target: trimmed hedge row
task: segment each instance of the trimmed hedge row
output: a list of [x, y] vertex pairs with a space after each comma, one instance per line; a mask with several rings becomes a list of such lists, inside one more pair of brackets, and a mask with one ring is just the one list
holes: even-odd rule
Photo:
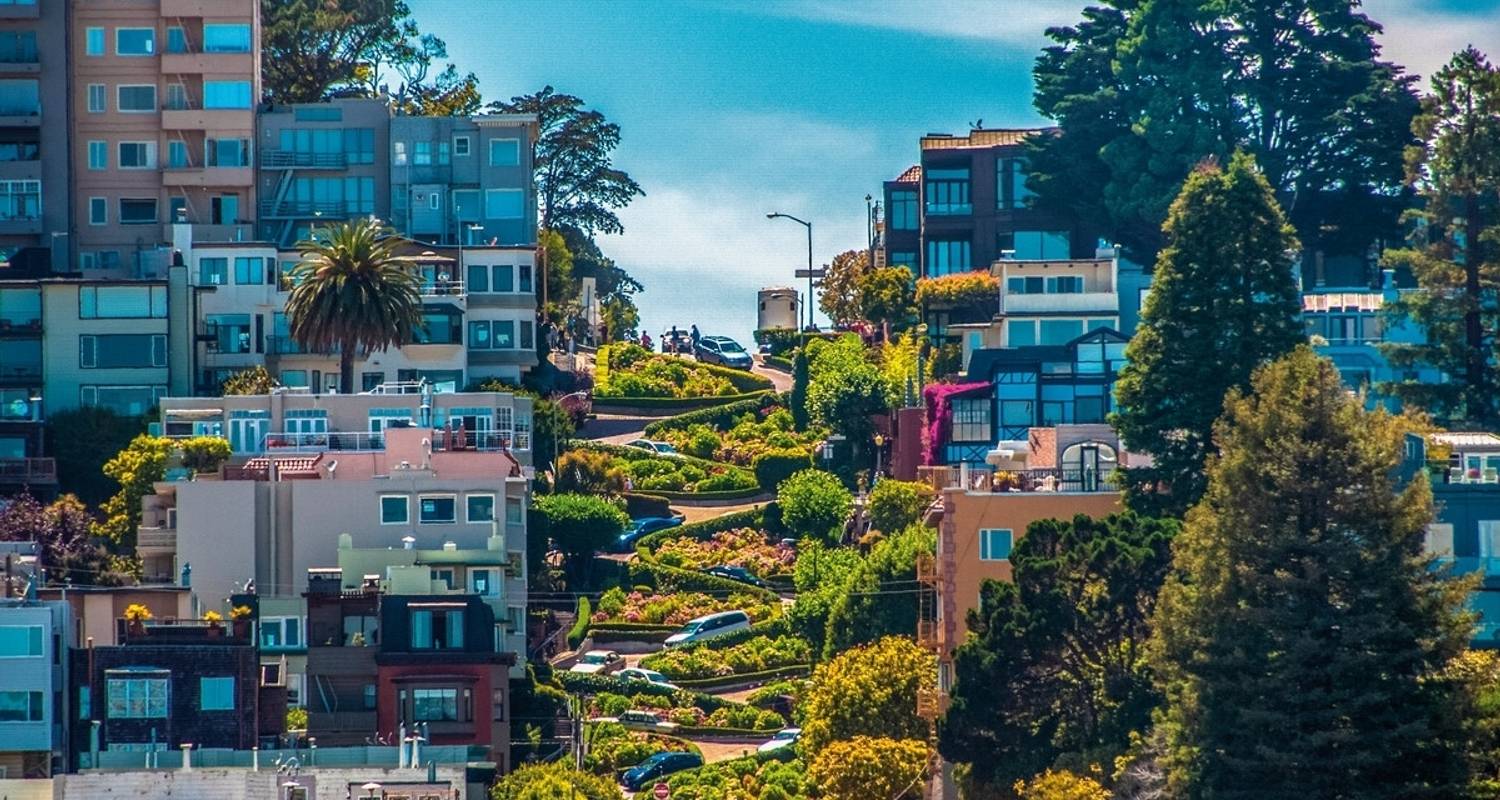
[[675, 409], [691, 410], [714, 407], [737, 402], [762, 398], [771, 393], [771, 389], [767, 388], [739, 394], [691, 398], [631, 397], [600, 397], [593, 400], [594, 413], [607, 412], [613, 409], [670, 410]]
[[764, 671], [697, 679], [684, 679], [674, 680], [675, 684], [684, 689], [706, 690], [726, 686], [758, 682], [763, 683], [787, 677], [803, 677], [812, 673], [812, 664], [786, 666]]
[[668, 501], [701, 501], [720, 500], [724, 501], [747, 500], [766, 494], [766, 490], [760, 486], [743, 489], [726, 490], [699, 492], [678, 492], [658, 490], [653, 491]]
[[576, 608], [577, 618], [574, 624], [570, 629], [567, 637], [570, 649], [575, 649], [586, 638], [592, 612], [592, 607], [589, 598], [581, 595], [577, 600]]
[[734, 420], [748, 413], [757, 413], [763, 405], [764, 396], [756, 398], [741, 400], [730, 403], [692, 411], [679, 415], [652, 422], [645, 427], [644, 432], [647, 437], [657, 437], [669, 430], [683, 430], [695, 424], [706, 424], [718, 430], [726, 430], [733, 425]]
[[[629, 461], [660, 459], [670, 459], [675, 462], [688, 463], [707, 469], [726, 467], [743, 470], [745, 468], [683, 454], [667, 456], [642, 448], [584, 439], [573, 439], [566, 442], [565, 450], [587, 450], [605, 453]], [[660, 496], [662, 492], [649, 492]]]
[[656, 591], [698, 591], [708, 593], [731, 593], [752, 595], [766, 603], [775, 606], [780, 603], [780, 596], [770, 590], [700, 572], [668, 566], [638, 557], [628, 564], [630, 581], [634, 584], [643, 584], [653, 585]]
[[675, 689], [643, 681], [628, 681], [610, 675], [584, 674], [561, 671], [554, 673], [555, 679], [568, 691], [576, 693], [596, 693], [605, 692], [627, 695], [642, 694], [654, 696], [671, 697], [686, 695], [692, 703], [708, 712], [727, 707], [737, 707], [746, 705], [705, 693], [683, 689]]
[[764, 512], [762, 508], [754, 508], [722, 515], [710, 519], [653, 532], [641, 538], [637, 543], [638, 553], [643, 547], [649, 553], [654, 551], [663, 541], [680, 538], [691, 538], [703, 541], [710, 539], [715, 533], [747, 527], [757, 527], [761, 525]]
[[645, 517], [667, 517], [671, 515], [670, 500], [659, 493], [646, 493], [630, 492], [624, 494], [625, 506], [626, 513], [634, 519]]
[[651, 631], [639, 631], [608, 629], [590, 629], [588, 634], [596, 644], [603, 644], [625, 642], [651, 643], [655, 644], [664, 643], [669, 636], [679, 628], [675, 627], [669, 630]]
[[792, 359], [787, 358], [779, 355], [768, 355], [763, 357], [763, 362], [766, 366], [784, 371], [789, 373], [792, 372], [794, 367]]
[[747, 628], [730, 633], [679, 646], [673, 649], [688, 651], [701, 648], [714, 650], [731, 647], [761, 636], [776, 637], [792, 635], [790, 623], [783, 614], [755, 623]]
[[694, 726], [679, 726], [676, 730], [677, 735], [687, 737], [712, 737], [716, 736], [733, 737], [768, 737], [778, 732], [782, 728], [766, 729], [762, 730], [720, 727]]

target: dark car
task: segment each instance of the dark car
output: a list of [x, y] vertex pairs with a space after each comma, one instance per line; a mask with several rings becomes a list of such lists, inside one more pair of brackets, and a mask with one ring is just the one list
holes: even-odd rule
[[678, 526], [684, 523], [682, 517], [647, 517], [633, 520], [629, 528], [618, 537], [616, 551], [621, 552], [630, 552], [640, 538], [650, 533]]
[[751, 573], [743, 567], [737, 566], [720, 565], [706, 568], [702, 570], [705, 574], [745, 583], [759, 587], [764, 587], [766, 583]]
[[624, 772], [621, 779], [624, 786], [631, 791], [640, 791], [650, 783], [675, 772], [703, 766], [702, 757], [696, 753], [686, 752], [659, 752], [649, 757], [636, 766]]
[[707, 336], [700, 339], [694, 353], [698, 361], [705, 363], [716, 364], [732, 368], [749, 370], [752, 365], [751, 356], [745, 349], [731, 338], [720, 336]]

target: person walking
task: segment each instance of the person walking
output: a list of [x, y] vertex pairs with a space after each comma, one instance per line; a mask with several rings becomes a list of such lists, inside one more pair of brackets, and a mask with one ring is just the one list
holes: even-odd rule
[[690, 332], [691, 353], [696, 357], [699, 343], [701, 336], [696, 324], [692, 324]]

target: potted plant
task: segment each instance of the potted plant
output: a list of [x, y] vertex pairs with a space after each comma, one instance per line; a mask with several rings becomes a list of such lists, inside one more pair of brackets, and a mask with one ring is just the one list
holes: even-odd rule
[[244, 605], [233, 606], [230, 614], [232, 623], [233, 635], [238, 638], [243, 638], [248, 637], [249, 631], [250, 619], [253, 613], [252, 609], [248, 606]]
[[223, 616], [219, 612], [212, 610], [208, 610], [203, 615], [203, 620], [209, 623], [208, 629], [210, 638], [219, 638], [223, 636], [224, 630], [222, 624]]
[[140, 636], [145, 634], [144, 623], [153, 617], [151, 611], [144, 604], [130, 604], [125, 610], [124, 615], [128, 625], [128, 633], [133, 636]]

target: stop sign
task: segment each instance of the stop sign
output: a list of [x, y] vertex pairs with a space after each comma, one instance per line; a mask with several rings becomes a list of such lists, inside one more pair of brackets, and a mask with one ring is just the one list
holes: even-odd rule
[[668, 784], [659, 781], [653, 788], [653, 797], [657, 800], [667, 800], [670, 796], [670, 790]]

